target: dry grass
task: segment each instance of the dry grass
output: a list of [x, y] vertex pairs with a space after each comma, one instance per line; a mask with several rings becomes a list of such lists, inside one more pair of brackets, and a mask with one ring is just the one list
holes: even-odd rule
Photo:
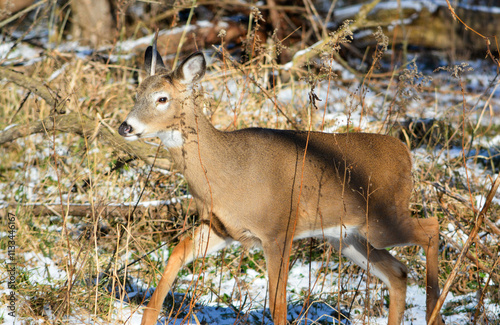
[[[18, 314], [22, 319], [65, 323], [67, 315], [86, 324], [93, 318], [99, 323], [112, 320], [119, 311], [114, 299], [127, 301], [126, 279], [139, 279], [149, 287], [155, 287], [168, 255], [159, 250], [147, 255], [164, 242], [166, 250], [173, 247], [181, 235], [191, 230], [197, 219], [189, 199], [155, 208], [144, 209], [131, 216], [112, 217], [101, 208], [113, 204], [187, 197], [188, 189], [183, 177], [173, 171], [154, 168], [116, 148], [101, 144], [99, 136], [86, 137], [48, 130], [44, 133], [27, 136], [0, 146], [0, 199], [10, 204], [1, 210], [2, 220], [1, 231], [5, 232], [7, 212], [16, 215], [16, 251]], [[260, 44], [254, 33], [250, 34], [247, 45], [253, 47], [253, 55], [243, 64], [234, 62], [225, 51], [211, 54], [210, 74], [205, 78], [207, 113], [219, 129], [230, 130], [252, 126], [307, 129], [311, 124], [313, 129], [333, 131], [358, 130], [397, 134], [409, 143], [423, 145], [414, 151], [415, 169], [415, 188], [412, 209], [416, 216], [438, 216], [443, 231], [440, 261], [440, 277], [443, 282], [447, 279], [463, 244], [456, 233], [470, 233], [477, 210], [476, 195], [486, 196], [499, 165], [490, 160], [480, 169], [474, 163], [481, 157], [465, 160], [459, 155], [451, 155], [452, 150], [483, 149], [485, 141], [494, 137], [500, 128], [495, 123], [479, 123], [493, 118], [491, 106], [497, 104], [487, 91], [467, 90], [467, 75], [455, 79], [443, 73], [427, 83], [415, 70], [395, 70], [385, 76], [373, 76], [370, 68], [362, 75], [339, 74], [336, 78], [328, 63], [334, 53], [325, 49], [326, 57], [308, 66], [296, 66], [287, 73], [276, 62], [276, 43]], [[96, 120], [96, 127], [116, 129], [133, 105], [138, 73], [135, 58], [111, 64], [48, 50], [37, 64], [15, 69], [40, 80], [47, 80], [46, 85], [65, 100], [64, 111], [89, 116]], [[332, 305], [350, 306], [354, 298], [354, 307], [366, 314], [356, 318], [367, 321], [367, 316], [383, 315], [386, 293], [380, 284], [356, 291], [361, 270], [345, 260], [335, 270], [326, 262], [339, 261], [338, 254], [325, 244], [311, 239], [296, 244], [292, 264], [323, 260], [325, 264], [317, 284], [325, 288], [323, 294], [309, 297], [306, 291], [293, 304], [320, 299]], [[499, 322], [498, 316], [482, 312], [480, 302], [500, 303], [498, 268], [499, 235], [491, 224], [498, 221], [499, 205], [494, 203], [487, 215], [489, 224], [484, 224], [452, 287], [453, 294], [476, 294], [469, 312], [482, 324]], [[50, 116], [53, 108], [27, 90], [5, 80], [0, 85], [0, 130], [12, 124], [25, 125]], [[242, 252], [240, 248], [231, 247], [204, 262], [203, 269], [218, 270], [238, 280], [249, 267], [265, 277], [265, 264], [260, 251]], [[239, 280], [232, 295], [222, 296], [207, 276], [193, 291], [183, 280], [176, 284], [175, 292], [187, 291], [193, 298], [210, 292], [223, 306], [231, 306], [234, 301], [244, 301], [250, 284]], [[394, 248], [394, 252], [413, 270], [410, 281], [424, 287], [424, 263], [421, 252], [416, 248]], [[403, 133], [397, 123], [409, 115], [426, 119], [429, 110], [435, 110], [437, 123], [424, 131], [429, 137], [413, 137], [414, 129], [409, 128]], [[35, 215], [32, 204], [88, 204], [87, 215], [73, 216], [56, 211], [51, 215]], [[336, 283], [328, 282], [326, 275], [333, 273], [343, 274]], [[201, 272], [201, 261], [182, 272]], [[345, 108], [334, 115], [324, 110], [337, 105]], [[459, 306], [445, 305], [445, 314], [454, 314]], [[0, 246], [3, 251], [8, 246], [6, 237], [2, 235]], [[135, 309], [141, 298], [130, 298]], [[450, 100], [438, 101], [439, 96], [449, 96]], [[313, 94], [320, 98], [312, 105]], [[6, 302], [7, 296], [2, 294], [0, 300]], [[53, 78], [55, 70], [62, 72]], [[480, 102], [473, 110], [472, 103]], [[378, 283], [374, 277], [369, 283]]]

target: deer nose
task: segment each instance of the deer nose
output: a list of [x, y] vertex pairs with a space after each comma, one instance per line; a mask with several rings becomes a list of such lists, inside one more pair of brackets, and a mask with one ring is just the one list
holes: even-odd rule
[[118, 133], [122, 136], [126, 136], [132, 132], [133, 130], [132, 126], [131, 126], [125, 121], [120, 125], [118, 129]]

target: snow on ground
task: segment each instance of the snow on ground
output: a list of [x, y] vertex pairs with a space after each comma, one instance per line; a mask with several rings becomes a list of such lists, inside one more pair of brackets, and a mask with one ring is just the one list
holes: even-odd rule
[[[227, 272], [220, 274], [220, 270], [207, 268], [203, 274], [203, 282], [215, 289], [218, 296], [232, 296], [235, 290], [240, 291], [241, 299], [234, 299], [229, 306], [217, 301], [215, 293], [199, 296], [191, 321], [192, 325], [205, 320], [208, 324], [233, 324], [243, 316], [258, 323], [271, 324], [269, 312], [263, 312], [267, 304], [267, 280], [257, 271], [250, 269], [236, 278]], [[310, 266], [305, 262], [298, 261], [290, 271], [288, 286], [289, 319], [297, 319], [303, 308], [304, 293], [311, 292], [312, 297], [335, 295], [339, 281], [346, 281], [337, 273], [335, 264], [328, 265], [331, 271], [326, 274], [320, 273], [321, 262], [312, 262]], [[26, 253], [21, 257], [31, 266], [23, 271], [29, 273], [31, 283], [55, 285], [65, 280], [66, 272], [52, 260], [37, 253]], [[329, 101], [326, 119], [332, 123], [325, 131], [332, 132], [346, 125], [348, 121], [357, 121], [361, 118], [359, 112], [345, 112], [351, 98], [349, 92], [332, 87], [328, 92]], [[67, 324], [113, 324], [124, 322], [131, 324], [140, 324], [143, 309], [115, 300], [111, 320], [95, 320], [90, 315], [86, 317], [86, 311], [75, 310], [74, 316], [67, 320]], [[407, 294], [404, 324], [425, 325], [425, 290], [415, 285], [409, 285]], [[473, 295], [454, 296], [450, 292], [444, 305], [455, 302], [459, 305], [453, 315], [445, 316], [446, 324], [466, 324], [470, 322], [467, 315], [467, 311], [474, 308], [477, 300]], [[12, 44], [7, 42], [0, 45], [0, 58], [8, 58], [10, 63], [22, 62], [29, 64], [37, 60], [40, 53], [22, 44], [11, 51]], [[26, 180], [25, 187], [18, 189], [18, 195], [25, 195], [36, 202], [37, 194], [34, 190], [41, 179], [51, 177], [56, 180], [56, 174], [40, 175], [38, 168], [31, 166], [18, 172], [18, 177]], [[434, 160], [446, 168], [446, 160], [462, 156], [463, 152], [459, 147], [444, 151], [437, 148], [433, 153], [421, 148], [413, 151], [416, 168], [420, 167], [418, 161]], [[141, 189], [114, 188], [114, 183], [102, 185], [107, 192], [95, 193], [96, 197], [106, 197], [117, 204], [125, 202], [137, 202]], [[315, 302], [310, 306], [307, 318], [314, 321], [327, 320], [331, 322], [334, 317], [334, 308], [324, 303]], [[449, 102], [461, 102], [461, 98], [457, 99], [456, 94], [440, 96], [436, 104], [436, 110], [415, 106], [415, 116], [444, 118], [437, 109], [438, 105]], [[277, 99], [285, 105], [295, 105], [298, 98], [308, 98], [308, 92], [303, 89], [298, 91], [287, 88], [278, 92]], [[360, 309], [351, 310], [352, 324], [386, 324], [387, 308], [384, 308], [385, 317], [364, 319]], [[468, 159], [468, 172], [473, 174], [477, 184], [488, 184], [490, 175], [481, 166]], [[468, 91], [484, 87], [492, 79], [492, 75], [477, 73], [468, 76]], [[461, 244], [467, 239], [466, 234], [451, 225], [441, 231]], [[30, 151], [29, 147], [26, 153], [42, 160], [52, 155], [53, 146]], [[199, 276], [189, 274], [178, 277], [178, 289], [189, 292], [189, 284]], [[56, 152], [70, 161], [69, 148], [62, 138], [56, 137]], [[11, 184], [2, 182], [0, 186], [0, 208], [12, 200], [7, 193]], [[366, 277], [346, 282], [349, 290], [355, 290], [359, 286], [362, 293], [366, 286]], [[74, 50], [82, 56], [86, 55], [86, 50], [75, 43], [69, 42], [61, 45], [60, 50]], [[121, 48], [125, 51], [139, 42], [149, 44], [152, 35], [138, 40], [120, 43]], [[6, 324], [21, 324], [10, 317], [6, 306], [0, 306], [0, 315]], [[368, 93], [365, 99], [368, 106], [382, 107], [382, 99]], [[500, 306], [486, 302], [485, 310], [492, 315], [500, 315]], [[323, 83], [316, 91], [320, 98], [327, 98], [327, 88]], [[500, 135], [492, 139], [479, 139], [485, 143], [497, 146], [500, 142]], [[10, 291], [3, 281], [0, 285], [0, 296], [2, 300]], [[238, 94], [237, 82], [227, 82], [229, 93]], [[358, 126], [365, 130], [373, 117], [365, 117]], [[156, 200], [141, 203], [145, 205], [169, 204], [167, 201]], [[484, 202], [484, 195], [475, 195], [475, 202], [479, 208]], [[222, 100], [229, 101], [235, 106], [239, 98], [227, 95]], [[493, 96], [493, 110], [498, 111], [498, 91]], [[135, 171], [123, 171], [122, 177], [131, 178], [135, 177]], [[33, 135], [31, 141], [39, 143], [44, 141], [42, 135]], [[67, 66], [63, 66], [48, 79], [56, 78], [59, 73], [63, 73]], [[136, 292], [148, 289], [145, 284], [138, 282]], [[454, 170], [459, 175], [465, 178], [465, 168]], [[70, 187], [71, 181], [62, 179], [62, 185]], [[57, 192], [57, 187], [49, 186], [44, 190]], [[15, 141], [23, 148], [25, 139], [19, 139]], [[182, 318], [167, 323], [180, 325]], [[10, 162], [9, 168], [15, 168], [19, 162]], [[475, 97], [468, 97], [467, 102], [475, 103]], [[85, 198], [72, 198], [85, 204]], [[327, 284], [323, 287], [317, 284], [309, 287], [316, 282]], [[500, 204], [498, 194], [493, 203]], [[59, 195], [54, 195], [56, 204], [60, 199]], [[129, 256], [123, 256], [123, 263], [127, 262]], [[211, 87], [207, 82], [206, 88], [210, 93]], [[370, 291], [379, 294], [381, 289]], [[30, 324], [43, 323], [33, 320]], [[472, 121], [480, 121], [478, 115]], [[242, 309], [238, 315], [234, 309]], [[344, 311], [349, 306], [341, 306]], [[240, 290], [241, 283], [246, 285]], [[216, 92], [214, 96], [223, 96]], [[3, 252], [0, 258], [5, 259]]]
[[[246, 320], [252, 324], [272, 324], [268, 308], [263, 314], [267, 302], [267, 279], [251, 268], [236, 278], [226, 271], [214, 268], [206, 268], [199, 274], [187, 274], [179, 276], [176, 291], [188, 292], [188, 297], [197, 291], [191, 287], [198, 279], [213, 289], [212, 293], [199, 296], [190, 320], [190, 324], [197, 324], [197, 320], [206, 324], [228, 325]], [[310, 266], [307, 262], [298, 262], [291, 268], [287, 287], [288, 297], [289, 320], [303, 319], [299, 324], [309, 324], [313, 321], [328, 320], [332, 323], [336, 316], [336, 299], [325, 299], [331, 303], [318, 302], [316, 298], [334, 295], [337, 290], [339, 280], [343, 282], [343, 288], [349, 290], [359, 289], [362, 296], [366, 288], [366, 276], [349, 279], [339, 278], [335, 269], [339, 266], [331, 261], [328, 269], [333, 270], [322, 274], [325, 266], [322, 262], [313, 261]], [[72, 317], [66, 320], [66, 324], [116, 324], [125, 321], [129, 325], [140, 324], [142, 313], [142, 307], [132, 306], [118, 299], [113, 302], [114, 308], [109, 320], [95, 320], [87, 311], [75, 310]], [[66, 275], [55, 262], [36, 253], [23, 253], [22, 258], [31, 265], [29, 269], [23, 270], [29, 273], [30, 283], [56, 285], [64, 282]], [[414, 285], [408, 285], [404, 324], [425, 325], [425, 289]], [[458, 302], [457, 312], [450, 316], [445, 316], [446, 324], [465, 324], [469, 322], [466, 312], [475, 308], [476, 300], [473, 294], [458, 296], [449, 293], [444, 305], [454, 302]], [[351, 324], [386, 324], [388, 308], [384, 306], [383, 317], [365, 317], [359, 308], [351, 311]], [[387, 295], [387, 291], [379, 291], [381, 286], [371, 279], [370, 301], [380, 300], [380, 292]], [[3, 315], [5, 324], [26, 324], [10, 317], [6, 306], [0, 306], [0, 316]], [[147, 285], [139, 281], [127, 292], [131, 298], [137, 292], [147, 290]], [[241, 293], [240, 299], [233, 299], [229, 305], [216, 301], [218, 297], [233, 297], [236, 290]], [[489, 315], [499, 315], [500, 306], [486, 302], [485, 307]], [[183, 324], [183, 317], [162, 319], [162, 324]], [[311, 295], [311, 303], [305, 315], [302, 303], [308, 291]], [[0, 295], [8, 295], [9, 291], [5, 283], [1, 284]], [[48, 305], [45, 309], [48, 316], [52, 312]], [[348, 310], [348, 306], [341, 305], [342, 311]], [[238, 249], [237, 245], [233, 245], [231, 249]], [[38, 323], [34, 320], [28, 324]]]

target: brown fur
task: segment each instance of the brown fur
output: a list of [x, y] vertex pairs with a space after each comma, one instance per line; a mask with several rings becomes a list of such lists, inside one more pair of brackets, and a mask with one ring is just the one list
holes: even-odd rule
[[[399, 140], [385, 135], [362, 133], [335, 134], [254, 128], [225, 132], [215, 129], [203, 114], [196, 95], [187, 89], [186, 85], [201, 78], [205, 71], [205, 63], [200, 54], [194, 54], [183, 62], [172, 74], [161, 74], [149, 77], [139, 87], [136, 105], [120, 128], [120, 134], [127, 136], [134, 134], [134, 126], [127, 124], [131, 116], [147, 127], [148, 132], [167, 130], [181, 132], [183, 141], [182, 146], [169, 148], [175, 163], [186, 179], [200, 214], [201, 224], [192, 237], [185, 239], [175, 248], [160, 282], [144, 314], [143, 324], [155, 324], [163, 301], [180, 267], [193, 259], [220, 249], [233, 240], [239, 241], [246, 246], [257, 245], [263, 248], [268, 267], [270, 306], [275, 324], [286, 324], [286, 282], [288, 274], [288, 260], [292, 239], [310, 236], [325, 236], [337, 249], [342, 246], [342, 252], [366, 268], [359, 256], [369, 257], [369, 267], [388, 281], [390, 298], [389, 324], [401, 324], [405, 303], [407, 268], [388, 253], [384, 248], [399, 245], [421, 245], [427, 254], [427, 317], [431, 314], [439, 294], [437, 271], [438, 224], [436, 218], [424, 219], [410, 219], [409, 202], [412, 189], [411, 161], [409, 151]], [[166, 111], [157, 111], [149, 95], [161, 89], [170, 95], [170, 105]], [[335, 237], [336, 232], [341, 233], [346, 228], [343, 238]], [[190, 75], [194, 75], [193, 80], [184, 80]]]

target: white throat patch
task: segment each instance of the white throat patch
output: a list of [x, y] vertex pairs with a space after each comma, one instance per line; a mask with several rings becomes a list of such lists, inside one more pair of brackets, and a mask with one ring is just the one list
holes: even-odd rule
[[183, 145], [184, 141], [183, 137], [181, 132], [177, 130], [169, 130], [159, 133], [158, 136], [162, 142], [165, 147], [170, 148], [180, 147]]

